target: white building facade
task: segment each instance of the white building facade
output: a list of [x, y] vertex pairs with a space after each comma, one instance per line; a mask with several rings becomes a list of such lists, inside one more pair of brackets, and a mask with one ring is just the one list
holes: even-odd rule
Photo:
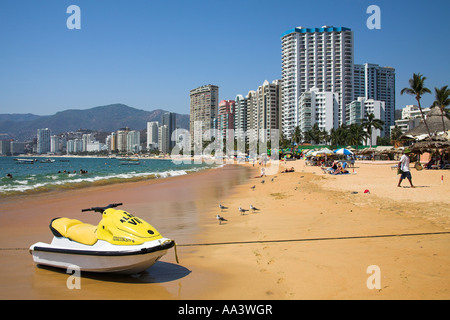
[[44, 129], [37, 129], [37, 153], [40, 154], [45, 154], [50, 152], [51, 150], [51, 130], [47, 128], [42, 128]]
[[282, 47], [282, 103], [281, 120], [283, 133], [285, 137], [289, 138], [297, 125], [303, 126], [298, 118], [298, 102], [301, 95], [312, 88], [316, 88], [321, 92], [332, 92], [338, 94], [339, 109], [338, 114], [338, 124], [345, 123], [345, 105], [353, 100], [353, 33], [350, 28], [340, 27], [324, 26], [320, 28], [310, 28], [298, 27], [287, 31], [281, 35]]
[[301, 94], [298, 104], [298, 114], [297, 116], [300, 130], [304, 133], [312, 129], [314, 124], [318, 124], [319, 129], [329, 132], [333, 127], [338, 127], [339, 105], [339, 96], [337, 93], [329, 92], [320, 92], [317, 88], [313, 88]]
[[[385, 103], [386, 102], [372, 99], [368, 99], [365, 97], [359, 97], [357, 100], [353, 101], [346, 106], [346, 125], [357, 124], [362, 124], [369, 114], [374, 114], [376, 119], [383, 119], [385, 115]], [[377, 141], [377, 136], [384, 136], [383, 130], [372, 128], [372, 134], [371, 141]]]
[[147, 122], [147, 150], [158, 149], [158, 134], [159, 124], [156, 120], [151, 122]]

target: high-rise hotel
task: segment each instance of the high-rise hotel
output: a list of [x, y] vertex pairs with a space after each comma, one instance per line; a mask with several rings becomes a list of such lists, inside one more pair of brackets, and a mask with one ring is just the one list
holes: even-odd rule
[[390, 126], [393, 126], [395, 121], [395, 69], [391, 67], [382, 67], [376, 64], [364, 63], [366, 64], [354, 64], [354, 101], [358, 100], [358, 98], [363, 97], [367, 99], [371, 99], [384, 102], [384, 108], [378, 118], [384, 121], [384, 129], [381, 136], [390, 135]]
[[281, 35], [282, 46], [282, 130], [285, 137], [291, 137], [295, 127], [299, 125], [301, 126], [298, 109], [299, 100], [303, 93], [316, 89], [320, 92], [327, 92], [336, 93], [339, 106], [337, 117], [338, 124], [345, 123], [345, 106], [353, 100], [353, 66], [354, 60], [353, 33], [350, 28], [340, 27], [324, 26], [320, 28], [309, 28], [299, 27], [291, 29]]
[[201, 140], [208, 140], [212, 137], [201, 138], [202, 134], [209, 129], [213, 128], [217, 128], [218, 104], [219, 86], [209, 84], [204, 86], [199, 87], [190, 91], [190, 128], [191, 144], [198, 142]]

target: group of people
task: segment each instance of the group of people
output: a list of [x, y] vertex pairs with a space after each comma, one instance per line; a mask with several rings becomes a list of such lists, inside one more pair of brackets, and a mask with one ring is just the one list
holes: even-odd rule
[[437, 153], [438, 154], [434, 154], [429, 161], [425, 166], [426, 169], [444, 169], [450, 166], [449, 158], [449, 154], [447, 152], [446, 154], [444, 153], [441, 154]]
[[[61, 173], [70, 173], [68, 174], [72, 173], [76, 173], [76, 170], [73, 171], [73, 172], [66, 170], [62, 171], [63, 172], [59, 171], [58, 170], [59, 175]], [[82, 174], [86, 174], [89, 172], [86, 170], [80, 169], [79, 173]]]
[[324, 171], [324, 173], [327, 173], [335, 175], [342, 174], [347, 174], [350, 172], [347, 170], [348, 166], [347, 162], [343, 162], [341, 165], [341, 162], [337, 161], [333, 161], [332, 165], [330, 167], [326, 168], [322, 168]]

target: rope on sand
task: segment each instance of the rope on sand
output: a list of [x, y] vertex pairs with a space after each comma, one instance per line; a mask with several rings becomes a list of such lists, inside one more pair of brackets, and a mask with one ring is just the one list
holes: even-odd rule
[[[176, 244], [175, 247], [175, 252], [177, 247], [204, 246], [224, 245], [247, 244], [275, 243], [296, 242], [307, 242], [320, 241], [341, 240], [364, 239], [382, 238], [401, 237], [423, 236], [442, 235], [450, 234], [450, 231], [444, 231], [442, 232], [435, 232], [413, 233], [395, 234], [373, 235], [351, 236], [333, 237], [311, 238], [288, 239], [270, 240], [260, 240], [240, 241], [220, 242], [202, 243], [198, 243]], [[10, 251], [29, 250], [29, 248], [0, 248], [0, 251]]]
[[272, 240], [263, 240], [241, 241], [222, 242], [210, 243], [200, 243], [182, 244], [178, 244], [179, 247], [198, 246], [228, 245], [241, 244], [249, 244], [272, 243], [299, 242], [325, 241], [334, 240], [340, 240], [363, 239], [380, 238], [399, 237], [422, 236], [439, 235], [446, 234], [450, 234], [450, 231], [446, 232], [438, 232], [418, 233], [396, 234], [374, 235], [352, 236], [333, 237], [315, 238], [288, 239]]

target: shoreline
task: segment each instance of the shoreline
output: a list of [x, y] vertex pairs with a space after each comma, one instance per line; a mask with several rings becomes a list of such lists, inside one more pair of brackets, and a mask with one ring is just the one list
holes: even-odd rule
[[[175, 164], [172, 169], [169, 167], [162, 171], [155, 170], [149, 167], [146, 171], [134, 170], [134, 165], [131, 171], [127, 172], [126, 171], [117, 173], [102, 171], [97, 172], [81, 173], [77, 171], [69, 172], [68, 173], [60, 171], [54, 173], [52, 179], [47, 178], [52, 174], [46, 173], [45, 181], [29, 181], [30, 177], [20, 177], [14, 176], [14, 179], [6, 179], [5, 189], [0, 190], [0, 197], [5, 198], [13, 196], [26, 196], [34, 194], [43, 194], [49, 192], [57, 192], [67, 190], [73, 190], [95, 186], [110, 185], [120, 183], [136, 182], [157, 179], [163, 179], [174, 176], [190, 174], [194, 172], [221, 167], [219, 166], [206, 166], [201, 167], [195, 166], [186, 166], [182, 163], [180, 168]], [[160, 160], [171, 160], [169, 159], [154, 159], [146, 158], [145, 160], [157, 161]], [[93, 157], [78, 157], [75, 159], [96, 159]], [[13, 183], [8, 189], [9, 182]]]
[[[63, 214], [90, 223], [98, 223], [98, 217], [80, 214], [79, 208], [125, 199], [127, 210], [154, 225], [163, 235], [176, 240], [180, 265], [176, 264], [175, 253], [171, 250], [154, 267], [135, 277], [121, 277], [94, 275], [82, 275], [82, 290], [72, 291], [65, 289], [66, 273], [34, 267], [28, 252], [1, 249], [2, 261], [10, 261], [1, 267], [0, 283], [9, 293], [8, 297], [39, 299], [124, 299], [112, 292], [123, 291], [128, 299], [262, 299], [450, 299], [450, 203], [448, 199], [450, 171], [412, 171], [414, 182], [422, 188], [396, 188], [398, 176], [389, 163], [374, 165], [356, 162], [356, 174], [339, 176], [323, 175], [321, 168], [305, 166], [303, 161], [282, 162], [278, 170], [293, 166], [296, 172], [256, 178], [260, 167], [249, 164], [225, 166], [214, 170], [205, 170], [182, 176], [160, 179], [153, 182], [132, 182], [121, 191], [120, 184], [78, 190], [70, 198], [70, 193], [27, 198], [18, 210], [1, 202], [0, 226], [2, 247], [17, 248], [16, 244], [50, 240], [47, 218], [58, 212], [62, 202], [68, 206]], [[367, 268], [372, 265], [380, 266], [382, 288], [373, 290], [367, 288]], [[249, 209], [250, 203], [261, 210], [239, 214], [238, 207]], [[229, 220], [221, 224], [215, 219], [217, 213]], [[219, 202], [229, 208], [222, 212], [218, 207]], [[18, 294], [23, 287], [31, 292]], [[444, 175], [444, 184], [437, 178]], [[33, 237], [26, 231], [33, 230]]]

